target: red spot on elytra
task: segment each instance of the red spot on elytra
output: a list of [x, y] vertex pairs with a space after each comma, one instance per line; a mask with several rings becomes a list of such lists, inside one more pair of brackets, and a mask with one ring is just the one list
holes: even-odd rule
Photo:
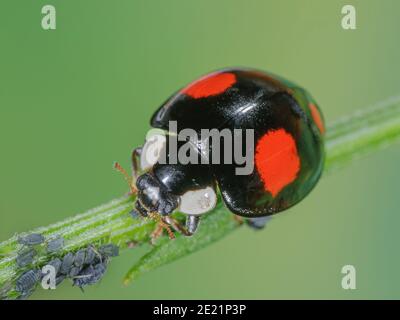
[[190, 84], [182, 90], [183, 93], [197, 99], [198, 98], [202, 98], [215, 95], [220, 94], [224, 92], [236, 82], [236, 76], [231, 73], [219, 73], [215, 74], [208, 75]]
[[313, 103], [309, 103], [309, 107], [314, 121], [321, 133], [322, 134], [326, 133], [325, 132], [325, 127], [320, 113], [318, 109]]
[[264, 184], [264, 188], [274, 197], [286, 186], [295, 180], [300, 169], [300, 160], [295, 141], [291, 134], [290, 134], [283, 129], [269, 130], [265, 135], [260, 138], [256, 145], [255, 162], [258, 173], [259, 173]]

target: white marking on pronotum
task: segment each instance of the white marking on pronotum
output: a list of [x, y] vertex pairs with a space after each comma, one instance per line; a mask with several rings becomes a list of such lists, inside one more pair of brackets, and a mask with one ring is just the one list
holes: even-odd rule
[[161, 130], [150, 130], [146, 137], [146, 141], [143, 147], [142, 152], [140, 159], [140, 165], [142, 170], [147, 170], [151, 168], [158, 161], [162, 154], [164, 148], [166, 144], [166, 138], [164, 132]]
[[213, 209], [217, 202], [217, 197], [215, 192], [213, 188], [209, 186], [203, 189], [193, 191], [189, 191], [183, 194], [180, 199], [180, 206], [178, 210], [186, 214], [193, 215], [200, 215], [205, 213]]

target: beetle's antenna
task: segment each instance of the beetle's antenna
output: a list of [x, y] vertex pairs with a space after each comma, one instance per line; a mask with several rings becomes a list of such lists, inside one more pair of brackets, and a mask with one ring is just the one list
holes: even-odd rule
[[132, 194], [138, 193], [137, 192], [137, 190], [133, 183], [132, 177], [128, 175], [128, 174], [122, 166], [117, 162], [115, 162], [114, 165], [114, 169], [115, 169], [121, 173], [122, 173], [125, 179], [128, 184]]

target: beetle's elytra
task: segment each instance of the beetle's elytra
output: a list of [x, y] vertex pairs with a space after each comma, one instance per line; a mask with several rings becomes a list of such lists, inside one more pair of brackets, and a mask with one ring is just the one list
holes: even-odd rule
[[[317, 104], [308, 92], [295, 84], [284, 79], [261, 71], [241, 68], [231, 68], [210, 73], [191, 83], [171, 96], [154, 114], [151, 119], [151, 126], [162, 130], [163, 134], [157, 134], [147, 139], [143, 146], [135, 149], [132, 155], [133, 175], [131, 190], [138, 194], [135, 206], [137, 212], [144, 216], [158, 217], [160, 224], [154, 235], [159, 235], [164, 227], [170, 227], [186, 235], [195, 233], [201, 215], [211, 210], [216, 205], [218, 188], [225, 204], [232, 213], [247, 218], [251, 225], [261, 227], [265, 217], [285, 210], [302, 200], [313, 188], [321, 176], [324, 160], [324, 123], [322, 114]], [[238, 130], [253, 131], [253, 140], [242, 140], [241, 151], [247, 151], [251, 145], [255, 149], [251, 158], [253, 169], [249, 174], [239, 175], [237, 170], [240, 164], [234, 161], [229, 163], [187, 163], [179, 159], [174, 162], [169, 160], [178, 158], [172, 152], [172, 137], [178, 135], [170, 130], [170, 123], [175, 123], [177, 132], [188, 128], [200, 134], [203, 130], [230, 130], [234, 139]], [[213, 140], [191, 139], [184, 141], [178, 139], [177, 146], [188, 143], [198, 156], [204, 158], [204, 151], [213, 153], [207, 159], [215, 155], [216, 150], [224, 152], [229, 139], [221, 139], [217, 148]], [[187, 214], [186, 226], [181, 225], [169, 215], [177, 210]], [[117, 169], [123, 170], [117, 163]]]

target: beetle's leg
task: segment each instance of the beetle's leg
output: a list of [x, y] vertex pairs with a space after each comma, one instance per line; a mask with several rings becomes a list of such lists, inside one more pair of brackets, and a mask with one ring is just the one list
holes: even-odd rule
[[137, 193], [137, 190], [132, 178], [118, 162], [115, 162], [114, 164], [114, 168], [120, 172], [121, 173], [122, 173], [125, 179], [128, 184], [130, 189], [130, 193], [133, 194]]
[[246, 219], [246, 224], [247, 222], [248, 226], [256, 230], [260, 230], [264, 228], [266, 225], [272, 218], [271, 216], [267, 216], [263, 217], [251, 218]]
[[134, 184], [139, 175], [139, 159], [141, 155], [142, 151], [142, 147], [138, 147], [134, 149], [133, 150], [131, 156], [132, 173], [133, 181]]
[[186, 228], [188, 232], [191, 236], [192, 235], [196, 232], [200, 222], [200, 216], [194, 215], [188, 215], [188, 217], [186, 219]]
[[[166, 230], [168, 234], [170, 239], [174, 239], [175, 237], [174, 233], [171, 230], [169, 226], [170, 225], [159, 213], [155, 212], [148, 212], [148, 217], [158, 222], [155, 230], [156, 232], [160, 225], [162, 229], [161, 231], [164, 229]], [[162, 232], [160, 232], [160, 236], [161, 234]]]
[[157, 222], [156, 226], [150, 236], [150, 243], [154, 245], [156, 241], [162, 234], [164, 229], [167, 231], [168, 235], [171, 240], [175, 239], [175, 236], [171, 229], [170, 230], [169, 224], [162, 220], [161, 220]]
[[155, 244], [157, 239], [163, 234], [164, 229], [167, 231], [168, 235], [171, 240], [175, 239], [175, 235], [174, 234], [167, 223], [164, 221], [161, 221], [157, 222], [156, 226], [150, 235], [150, 242], [153, 246]]
[[180, 222], [173, 218], [169, 216], [167, 216], [164, 218], [167, 223], [175, 230], [186, 236], [192, 236], [196, 231], [198, 227], [200, 221], [200, 217], [195, 215], [188, 215], [186, 219], [186, 222], [184, 227]]
[[159, 223], [157, 223], [156, 227], [151, 234], [150, 237], [151, 241], [150, 239], [151, 244], [153, 244], [154, 245], [156, 240], [161, 236], [164, 229], [163, 225]]

